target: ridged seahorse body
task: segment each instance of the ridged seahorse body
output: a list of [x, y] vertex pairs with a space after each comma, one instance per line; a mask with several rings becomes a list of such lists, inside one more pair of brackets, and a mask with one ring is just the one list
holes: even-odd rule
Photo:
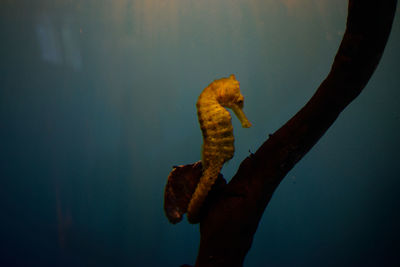
[[216, 80], [203, 90], [199, 97], [196, 105], [200, 127], [202, 131], [203, 138], [202, 159], [203, 173], [188, 206], [187, 216], [190, 223], [197, 223], [199, 220], [199, 213], [203, 202], [216, 179], [224, 163], [232, 158], [234, 154], [234, 139], [230, 113], [224, 108], [229, 108], [233, 110], [244, 128], [249, 128], [251, 124], [246, 117], [242, 110], [244, 98], [240, 91], [240, 85], [233, 74], [228, 78], [224, 78]]

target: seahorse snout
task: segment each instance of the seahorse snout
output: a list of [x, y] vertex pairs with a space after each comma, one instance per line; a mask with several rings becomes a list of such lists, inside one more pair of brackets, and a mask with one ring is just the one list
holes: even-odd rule
[[251, 124], [247, 118], [243, 111], [239, 106], [235, 105], [233, 105], [231, 109], [233, 110], [236, 116], [237, 116], [241, 123], [243, 128], [247, 128], [251, 127]]

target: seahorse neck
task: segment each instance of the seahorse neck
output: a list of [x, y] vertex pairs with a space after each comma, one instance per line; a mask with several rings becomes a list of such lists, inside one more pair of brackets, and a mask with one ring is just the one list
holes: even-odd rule
[[211, 89], [213, 88], [207, 87], [200, 96], [197, 104], [202, 106], [204, 107], [208, 106], [207, 107], [215, 105], [218, 105], [222, 107], [224, 106], [218, 101], [217, 94], [218, 93]]

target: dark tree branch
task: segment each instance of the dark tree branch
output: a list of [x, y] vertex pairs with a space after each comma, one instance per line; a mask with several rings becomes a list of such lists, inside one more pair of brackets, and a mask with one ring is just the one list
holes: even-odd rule
[[380, 60], [391, 29], [397, 2], [396, 0], [349, 0], [346, 31], [329, 74], [309, 101], [299, 112], [277, 131], [252, 155], [242, 162], [238, 171], [229, 184], [212, 199], [205, 211], [200, 225], [201, 241], [196, 266], [242, 266], [245, 257], [250, 247], [260, 219], [274, 191], [284, 177], [293, 167], [313, 146], [333, 123], [346, 106], [358, 96], [369, 80]]

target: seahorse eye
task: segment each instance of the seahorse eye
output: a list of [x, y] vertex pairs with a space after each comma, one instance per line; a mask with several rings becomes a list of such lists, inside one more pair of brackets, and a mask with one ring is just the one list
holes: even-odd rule
[[244, 101], [242, 100], [244, 99], [241, 99], [237, 101], [237, 105], [241, 108], [243, 108]]

